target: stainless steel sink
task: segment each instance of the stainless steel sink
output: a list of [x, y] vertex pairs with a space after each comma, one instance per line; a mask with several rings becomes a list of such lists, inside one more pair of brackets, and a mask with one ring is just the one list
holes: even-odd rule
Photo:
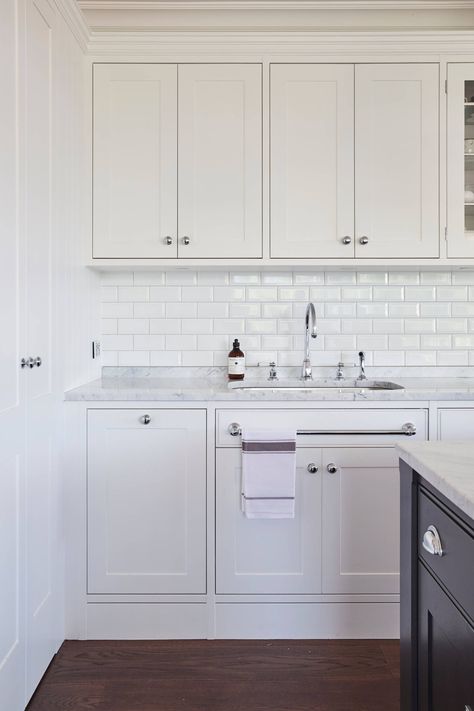
[[383, 391], [398, 390], [405, 389], [400, 385], [391, 381], [371, 380], [359, 381], [354, 379], [350, 379], [339, 381], [329, 379], [321, 380], [310, 380], [306, 381], [294, 379], [296, 380], [290, 380], [272, 381], [253, 383], [237, 382], [229, 383], [229, 388], [241, 391], [245, 390], [260, 391], [293, 391], [322, 390], [344, 392], [360, 392], [365, 390], [376, 391]]

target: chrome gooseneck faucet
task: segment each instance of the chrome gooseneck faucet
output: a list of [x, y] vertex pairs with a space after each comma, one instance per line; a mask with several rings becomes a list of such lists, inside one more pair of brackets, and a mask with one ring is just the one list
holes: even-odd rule
[[[312, 368], [310, 358], [310, 333], [312, 338], [317, 338], [316, 325], [316, 315], [314, 306], [311, 302], [307, 305], [305, 317], [305, 354], [302, 366], [301, 380], [312, 380]], [[311, 328], [309, 327], [311, 322]]]
[[359, 381], [368, 379], [367, 378], [365, 372], [365, 354], [362, 350], [358, 353], [359, 359], [359, 375], [357, 379]]

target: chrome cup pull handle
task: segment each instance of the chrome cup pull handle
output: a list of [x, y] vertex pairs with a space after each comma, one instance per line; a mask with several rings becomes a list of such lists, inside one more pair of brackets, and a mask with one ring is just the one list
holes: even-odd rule
[[440, 557], [443, 556], [443, 551], [442, 546], [441, 539], [437, 530], [435, 526], [430, 525], [426, 531], [423, 536], [422, 543], [423, 548], [429, 553]]

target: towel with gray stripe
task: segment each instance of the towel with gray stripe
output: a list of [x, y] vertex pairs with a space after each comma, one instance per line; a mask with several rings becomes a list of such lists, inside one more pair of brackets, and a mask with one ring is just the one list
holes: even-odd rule
[[242, 484], [241, 503], [242, 511], [247, 518], [278, 519], [295, 517], [296, 436], [296, 430], [260, 430], [244, 429], [242, 433]]

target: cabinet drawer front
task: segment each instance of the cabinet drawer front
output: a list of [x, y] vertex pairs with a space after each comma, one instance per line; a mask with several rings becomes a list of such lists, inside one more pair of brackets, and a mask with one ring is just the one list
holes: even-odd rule
[[[297, 410], [286, 409], [274, 410], [240, 410], [231, 409], [216, 411], [216, 442], [218, 447], [241, 447], [241, 435], [231, 436], [229, 429], [231, 424], [236, 423], [242, 428], [275, 429], [293, 427], [297, 430], [314, 432], [314, 434], [302, 434], [298, 436], [297, 446], [312, 446], [327, 443], [339, 443], [355, 445], [359, 443], [372, 444], [393, 443], [407, 438], [402, 429], [404, 424], [411, 423], [416, 427], [416, 434], [409, 439], [427, 439], [427, 411], [420, 409], [389, 410], [382, 409], [361, 410], [357, 409]], [[386, 434], [391, 431], [397, 434]]]
[[[418, 547], [419, 555], [447, 588], [471, 617], [474, 619], [474, 570], [472, 564], [474, 557], [474, 536], [456, 522], [430, 498], [420, 489], [418, 499]], [[434, 526], [439, 533], [443, 553], [442, 556], [432, 554], [425, 550], [422, 543], [423, 537], [429, 526]]]
[[474, 437], [474, 408], [443, 408], [438, 411], [438, 439], [442, 440], [457, 439], [468, 439]]

